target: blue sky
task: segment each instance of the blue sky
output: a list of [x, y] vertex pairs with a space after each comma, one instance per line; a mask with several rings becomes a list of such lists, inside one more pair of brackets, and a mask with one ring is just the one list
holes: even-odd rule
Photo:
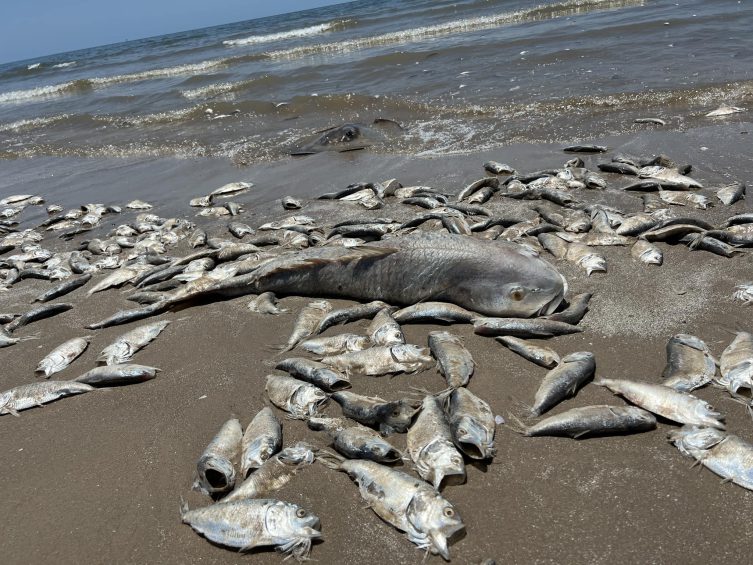
[[271, 1], [245, 0], [121, 0], [117, 2], [110, 0], [3, 0], [0, 21], [0, 63], [29, 59], [84, 48], [268, 16], [276, 14], [306, 10], [325, 5], [340, 3], [346, 0], [277, 0]]

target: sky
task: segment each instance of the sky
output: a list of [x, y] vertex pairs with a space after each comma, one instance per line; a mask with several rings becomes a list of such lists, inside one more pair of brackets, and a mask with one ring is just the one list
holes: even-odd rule
[[340, 3], [347, 0], [276, 0], [272, 1], [246, 0], [121, 0], [117, 2], [110, 0], [3, 0], [0, 21], [0, 63], [30, 59], [47, 55], [124, 41], [264, 17], [277, 14], [306, 10], [326, 5]]

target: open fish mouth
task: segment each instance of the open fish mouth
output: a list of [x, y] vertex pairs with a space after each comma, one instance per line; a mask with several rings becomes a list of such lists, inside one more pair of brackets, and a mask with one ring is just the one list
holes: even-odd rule
[[568, 289], [568, 285], [567, 281], [564, 276], [560, 274], [563, 283], [561, 291], [559, 292], [548, 302], [538, 311], [537, 316], [543, 316], [553, 314], [561, 303], [567, 293]]

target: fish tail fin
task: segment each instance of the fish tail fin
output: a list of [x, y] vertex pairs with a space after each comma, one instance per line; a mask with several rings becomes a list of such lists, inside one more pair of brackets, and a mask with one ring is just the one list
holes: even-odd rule
[[516, 415], [511, 411], [506, 411], [507, 420], [506, 425], [513, 431], [521, 435], [527, 435], [527, 427], [523, 421]]
[[317, 452], [316, 456], [316, 460], [331, 469], [341, 471], [342, 469], [342, 463], [347, 459], [331, 451], [322, 449]]
[[190, 511], [188, 504], [183, 498], [181, 495], [180, 500], [180, 512], [182, 520], [186, 513]]

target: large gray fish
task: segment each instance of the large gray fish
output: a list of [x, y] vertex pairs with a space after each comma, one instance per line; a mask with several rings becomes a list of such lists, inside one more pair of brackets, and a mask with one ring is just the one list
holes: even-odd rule
[[246, 499], [233, 502], [222, 502], [191, 511], [184, 502], [181, 506], [181, 519], [212, 542], [246, 551], [262, 546], [274, 546], [284, 554], [292, 555], [298, 561], [306, 560], [310, 552], [312, 540], [321, 536], [317, 529], [320, 525], [319, 518], [295, 504], [276, 500], [256, 499]]
[[450, 561], [448, 539], [465, 528], [462, 520], [452, 505], [439, 494], [431, 485], [412, 476], [372, 461], [362, 460], [346, 460], [334, 454], [320, 452], [317, 457], [320, 462], [333, 469], [345, 472], [357, 483], [361, 497], [381, 519], [407, 534], [409, 540], [421, 549], [426, 549], [433, 554], [440, 554], [445, 560]]
[[175, 298], [175, 302], [204, 294], [233, 296], [270, 291], [285, 294], [316, 296], [338, 296], [364, 300], [383, 300], [392, 304], [413, 304], [430, 299], [449, 302], [489, 316], [528, 317], [552, 313], [560, 303], [567, 289], [565, 278], [551, 265], [526, 248], [518, 245], [453, 234], [418, 233], [354, 248], [334, 247], [317, 247], [285, 255], [270, 261], [251, 273], [217, 282], [200, 291]]
[[45, 381], [19, 386], [0, 393], [0, 415], [9, 414], [17, 416], [19, 411], [38, 406], [51, 402], [63, 397], [79, 394], [95, 390], [91, 385], [68, 381]]
[[452, 434], [439, 400], [433, 396], [426, 396], [423, 401], [422, 408], [415, 422], [407, 432], [407, 449], [419, 475], [433, 484], [438, 490], [446, 477], [452, 477], [460, 482], [465, 482], [465, 467], [462, 455], [458, 451], [452, 440]]
[[686, 425], [679, 430], [674, 430], [669, 433], [669, 439], [684, 455], [692, 457], [702, 465], [721, 477], [726, 481], [730, 481], [749, 490], [753, 490], [753, 445], [734, 435], [716, 429]]
[[240, 422], [236, 419], [230, 419], [225, 423], [217, 434], [211, 441], [200, 457], [197, 463], [197, 477], [194, 483], [194, 489], [209, 495], [213, 495], [225, 493], [233, 489], [236, 479], [236, 474], [234, 462], [240, 451], [242, 432]]

